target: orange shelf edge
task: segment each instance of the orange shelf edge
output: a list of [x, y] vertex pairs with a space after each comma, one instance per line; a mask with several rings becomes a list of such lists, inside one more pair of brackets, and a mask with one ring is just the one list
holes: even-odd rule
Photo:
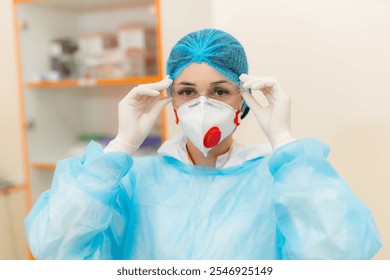
[[5, 195], [17, 192], [24, 191], [26, 190], [26, 184], [21, 184], [19, 185], [13, 185], [6, 188], [0, 189], [0, 196], [3, 195]]
[[55, 170], [56, 164], [54, 163], [50, 163], [34, 162], [36, 163], [32, 163], [31, 166], [33, 169], [48, 170]]
[[27, 87], [34, 88], [56, 87], [78, 87], [77, 80], [62, 80], [60, 81], [53, 82], [51, 81], [33, 82], [26, 82], [25, 84]]
[[55, 81], [28, 82], [25, 83], [26, 87], [33, 88], [61, 87], [82, 87], [105, 86], [110, 86], [127, 85], [136, 84], [157, 82], [161, 79], [161, 75], [155, 75], [151, 76], [133, 77], [115, 79], [71, 79]]
[[24, 3], [38, 2], [42, 2], [42, 0], [13, 0], [13, 1], [15, 4]]

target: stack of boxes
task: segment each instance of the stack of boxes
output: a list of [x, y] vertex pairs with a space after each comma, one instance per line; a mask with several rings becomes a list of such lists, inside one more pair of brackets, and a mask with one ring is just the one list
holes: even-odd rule
[[116, 34], [98, 33], [91, 33], [82, 35], [79, 40], [79, 50], [76, 56], [80, 71], [80, 76], [84, 78], [119, 78], [133, 76], [144, 76], [157, 74], [156, 39], [155, 29], [140, 25], [127, 24], [119, 27]]

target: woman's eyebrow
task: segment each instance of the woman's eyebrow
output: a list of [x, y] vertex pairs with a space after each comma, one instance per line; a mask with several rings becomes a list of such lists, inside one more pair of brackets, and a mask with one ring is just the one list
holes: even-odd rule
[[185, 85], [192, 86], [196, 86], [196, 83], [186, 82], [188, 81], [183, 81], [177, 84], [178, 85]]
[[222, 83], [226, 83], [231, 84], [226, 80], [218, 80], [220, 81], [216, 81], [209, 84], [209, 86], [214, 86]]

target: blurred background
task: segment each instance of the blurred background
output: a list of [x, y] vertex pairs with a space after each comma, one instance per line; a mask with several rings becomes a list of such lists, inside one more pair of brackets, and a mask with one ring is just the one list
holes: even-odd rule
[[[164, 75], [164, 65], [170, 49], [176, 41], [189, 32], [203, 28], [219, 28], [232, 34], [244, 45], [248, 56], [251, 76], [273, 76], [279, 79], [286, 92], [292, 97], [292, 124], [295, 137], [316, 137], [331, 146], [330, 161], [360, 199], [372, 210], [380, 231], [384, 245], [374, 259], [390, 259], [390, 178], [388, 174], [390, 167], [390, 82], [390, 2], [383, 0], [316, 0], [272, 0], [69, 0], [0, 0], [0, 255], [0, 259], [30, 259], [24, 231], [23, 220], [41, 193], [49, 188], [57, 160], [71, 156], [80, 156], [86, 144], [92, 139], [104, 145], [115, 135], [117, 128], [117, 103], [134, 85], [161, 80]], [[137, 155], [153, 154], [162, 141], [180, 132], [174, 121], [173, 109], [169, 104]], [[235, 139], [245, 146], [267, 141], [251, 113], [236, 132]]]

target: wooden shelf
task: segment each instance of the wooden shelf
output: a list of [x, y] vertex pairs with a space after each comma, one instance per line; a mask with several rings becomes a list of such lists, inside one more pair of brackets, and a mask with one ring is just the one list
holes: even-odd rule
[[82, 87], [105, 86], [114, 86], [127, 85], [148, 83], [159, 82], [162, 78], [158, 74], [154, 76], [130, 77], [126, 78], [114, 79], [71, 79], [55, 81], [26, 82], [25, 85], [30, 88], [38, 88], [59, 87]]
[[54, 171], [56, 166], [56, 164], [54, 163], [35, 162], [31, 164], [31, 167], [34, 169], [45, 170], [49, 170]]
[[17, 192], [21, 191], [25, 191], [26, 190], [26, 186], [25, 184], [22, 184], [18, 185], [13, 185], [6, 188], [4, 188], [0, 189], [0, 196], [2, 195], [6, 195]]
[[67, 9], [77, 11], [83, 11], [93, 9], [105, 9], [113, 7], [130, 6], [128, 5], [137, 6], [144, 6], [150, 4], [152, 4], [154, 0], [87, 0], [89, 1], [83, 0], [84, 1], [76, 0], [17, 0], [13, 0], [14, 3], [19, 4], [32, 3], [42, 5], [49, 7], [61, 9]]
[[60, 81], [50, 81], [32, 82], [26, 82], [25, 86], [32, 88], [37, 88], [56, 87], [77, 87], [79, 86], [77, 80], [62, 80]]
[[17, 4], [22, 3], [27, 3], [36, 2], [40, 2], [43, 0], [13, 0], [13, 2]]

